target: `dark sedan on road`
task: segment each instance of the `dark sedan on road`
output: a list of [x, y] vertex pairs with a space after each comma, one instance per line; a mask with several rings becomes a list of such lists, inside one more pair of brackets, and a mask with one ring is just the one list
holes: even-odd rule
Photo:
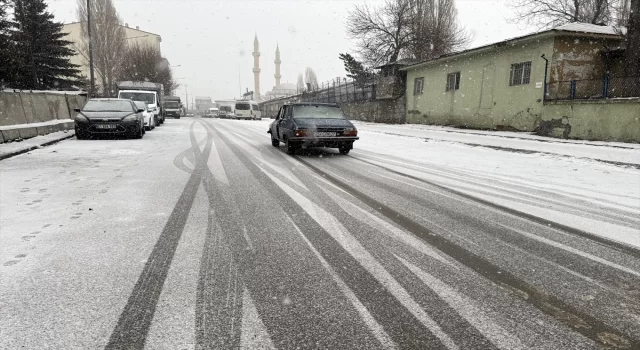
[[142, 138], [145, 133], [144, 124], [144, 109], [138, 107], [133, 101], [126, 99], [108, 99], [97, 98], [88, 100], [82, 109], [74, 109], [78, 113], [75, 119], [75, 130], [77, 139], [87, 139], [91, 136], [96, 135], [121, 135], [136, 138]]
[[271, 134], [272, 145], [277, 148], [282, 141], [286, 146], [287, 153], [294, 154], [298, 148], [321, 147], [338, 148], [340, 153], [346, 155], [353, 147], [354, 141], [358, 140], [356, 128], [344, 115], [341, 109], [336, 104], [312, 103], [295, 103], [282, 106], [267, 132]]

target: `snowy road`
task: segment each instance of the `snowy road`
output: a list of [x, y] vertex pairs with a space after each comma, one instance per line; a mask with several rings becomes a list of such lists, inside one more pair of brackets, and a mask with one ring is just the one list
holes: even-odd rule
[[[542, 154], [531, 154], [495, 149], [486, 137], [463, 145], [464, 135], [433, 141], [378, 126], [359, 125], [361, 138], [349, 156], [340, 156], [336, 150], [310, 150], [292, 157], [271, 146], [266, 132], [269, 120], [258, 122], [184, 118], [170, 121], [138, 140], [68, 140], [0, 162], [0, 349], [130, 348], [135, 349], [319, 348], [342, 349], [541, 349], [640, 348], [640, 168], [632, 166], [639, 149], [575, 145], [562, 154], [546, 143]], [[589, 147], [600, 147], [594, 160], [587, 159]], [[516, 140], [519, 150], [533, 147], [524, 140]], [[612, 162], [602, 162], [613, 151]]]

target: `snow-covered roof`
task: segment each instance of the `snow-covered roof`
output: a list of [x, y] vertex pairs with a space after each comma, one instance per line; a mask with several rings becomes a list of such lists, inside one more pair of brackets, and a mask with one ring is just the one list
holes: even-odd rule
[[400, 70], [407, 70], [412, 68], [418, 66], [454, 56], [465, 54], [472, 52], [483, 50], [496, 46], [501, 46], [521, 40], [529, 40], [535, 37], [550, 35], [560, 32], [569, 32], [585, 34], [591, 34], [595, 36], [616, 36], [621, 38], [620, 35], [626, 33], [626, 28], [622, 27], [605, 26], [586, 23], [574, 22], [575, 23], [570, 23], [550, 29], [525, 35], [478, 47], [443, 55], [432, 59], [420, 62], [400, 68]]
[[575, 23], [570, 23], [551, 29], [558, 31], [566, 31], [586, 33], [600, 34], [611, 35], [619, 35], [619, 30], [624, 30], [624, 28], [619, 28], [611, 26], [606, 26], [587, 23], [573, 22]]

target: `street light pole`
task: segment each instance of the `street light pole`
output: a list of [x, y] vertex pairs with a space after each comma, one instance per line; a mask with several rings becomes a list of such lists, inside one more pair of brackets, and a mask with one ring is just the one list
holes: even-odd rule
[[89, 57], [90, 79], [90, 90], [87, 97], [91, 98], [95, 88], [94, 83], [94, 75], [93, 52], [93, 48], [91, 36], [91, 7], [90, 0], [87, 0], [87, 30], [89, 45]]
[[186, 108], [188, 112], [189, 108], [189, 104], [188, 101], [189, 103], [188, 94], [188, 86], [189, 85], [185, 84], [186, 100]]

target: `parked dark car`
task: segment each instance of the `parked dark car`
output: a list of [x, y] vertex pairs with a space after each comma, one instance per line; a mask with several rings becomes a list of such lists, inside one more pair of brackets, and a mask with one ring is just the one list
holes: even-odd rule
[[143, 114], [145, 110], [137, 107], [133, 101], [126, 99], [110, 99], [97, 98], [88, 100], [82, 109], [74, 109], [78, 113], [75, 118], [75, 130], [77, 139], [87, 139], [93, 135], [120, 135], [129, 136], [135, 138], [142, 138], [145, 133], [144, 124], [144, 118]]
[[292, 154], [299, 148], [316, 147], [323, 147], [338, 148], [341, 154], [348, 154], [353, 147], [354, 141], [358, 140], [356, 128], [344, 115], [340, 107], [334, 104], [312, 103], [295, 103], [282, 106], [267, 132], [271, 134], [272, 145], [277, 148], [280, 142], [285, 142], [287, 153]]

